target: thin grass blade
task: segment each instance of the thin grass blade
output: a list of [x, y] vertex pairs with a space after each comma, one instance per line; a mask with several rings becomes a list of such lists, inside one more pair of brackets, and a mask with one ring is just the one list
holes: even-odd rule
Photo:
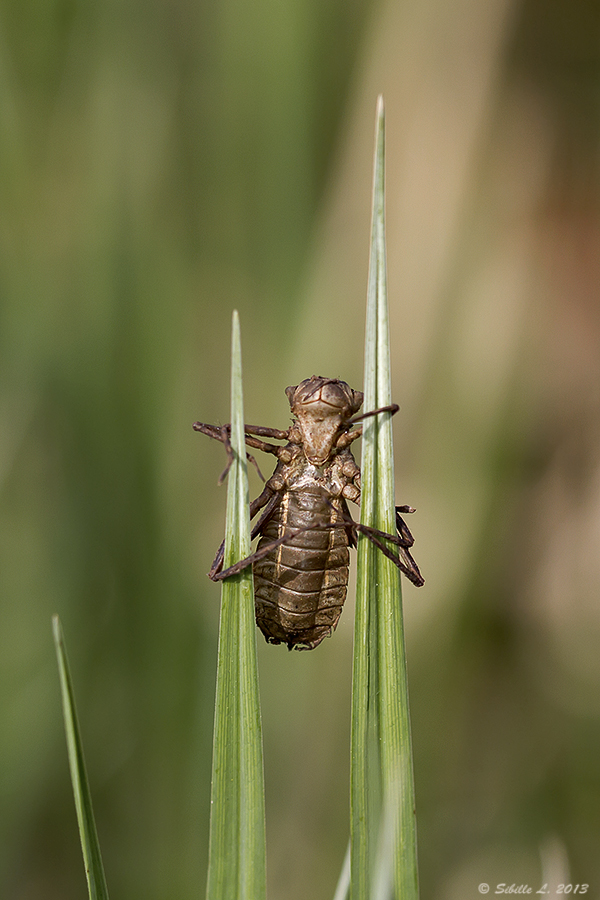
[[[413, 776], [400, 577], [399, 569], [362, 534], [358, 540], [357, 589], [353, 681], [351, 756], [351, 899], [360, 900], [388, 894], [399, 900], [416, 900], [418, 892]], [[364, 407], [367, 411], [391, 404], [391, 388], [386, 274], [384, 150], [385, 126], [383, 99], [378, 99], [374, 169], [372, 232], [366, 320]], [[394, 535], [395, 531], [394, 470], [391, 413], [385, 413], [363, 420], [361, 523]]]
[[87, 776], [72, 684], [59, 616], [54, 616], [52, 622], [59, 671], [63, 711], [67, 743], [69, 763], [88, 889], [90, 900], [108, 900], [108, 893], [94, 818], [90, 791]]
[[[207, 900], [262, 900], [266, 895], [266, 867], [264, 789], [261, 722], [260, 715], [252, 569], [248, 568], [222, 582], [222, 589], [215, 711]], [[250, 554], [249, 503], [243, 408], [240, 332], [238, 314], [234, 311], [232, 337], [231, 407], [231, 441], [234, 458], [228, 477], [228, 483], [224, 567], [228, 567]]]

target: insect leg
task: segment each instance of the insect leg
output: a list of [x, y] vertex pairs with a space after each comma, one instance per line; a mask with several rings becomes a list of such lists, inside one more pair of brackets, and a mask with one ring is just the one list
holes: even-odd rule
[[351, 425], [368, 417], [376, 415], [383, 412], [390, 412], [393, 416], [399, 409], [398, 404], [392, 404], [362, 414], [356, 415], [349, 419], [346, 424]]
[[266, 480], [263, 475], [254, 456], [247, 452], [247, 460], [254, 466], [259, 477], [264, 483]]
[[[259, 449], [267, 453], [271, 453], [278, 456], [282, 448], [276, 445], [270, 444], [245, 434], [245, 443], [254, 448]], [[233, 461], [233, 454], [228, 452], [228, 462], [217, 483], [221, 485], [227, 475]], [[265, 480], [253, 456], [247, 453], [248, 460], [254, 464], [260, 478], [264, 482]], [[227, 450], [227, 442], [225, 445]], [[228, 428], [230, 426], [223, 426]]]
[[[227, 424], [220, 427], [200, 422], [196, 422], [192, 425], [193, 429], [214, 439], [219, 440], [224, 444], [228, 459], [226, 467], [219, 477], [218, 484], [222, 484], [227, 475], [233, 461], [233, 453], [229, 438], [231, 426]], [[245, 439], [246, 443], [252, 447], [277, 456], [281, 448], [276, 445], [270, 444], [252, 437], [246, 434]], [[253, 456], [247, 454], [248, 460], [253, 463], [261, 479], [265, 480]]]
[[412, 547], [414, 543], [414, 539], [406, 523], [403, 519], [400, 513], [412, 513], [416, 511], [413, 507], [406, 505], [396, 507], [396, 527], [399, 535], [404, 541], [404, 547]]
[[[412, 557], [408, 549], [399, 543], [399, 539], [359, 523], [355, 523], [356, 530], [364, 534], [374, 544], [398, 567], [415, 586], [419, 587], [424, 584], [424, 580], [415, 561]], [[379, 539], [378, 535], [382, 536], [398, 545], [398, 557]]]
[[[352, 529], [355, 535], [361, 532], [378, 547], [387, 557], [391, 559], [413, 584], [420, 586], [424, 585], [424, 580], [415, 561], [409, 551], [414, 542], [411, 533], [399, 514], [400, 511], [405, 512], [414, 511], [412, 507], [396, 507], [396, 523], [398, 530], [397, 536], [390, 534], [354, 521], [346, 505], [342, 512], [347, 524], [348, 529]], [[380, 539], [388, 541], [398, 546], [398, 555], [394, 554]]]
[[283, 431], [280, 430], [262, 426], [253, 426], [246, 424], [245, 429], [246, 434], [250, 434], [284, 440], [288, 440], [289, 436], [289, 430]]
[[[251, 541], [261, 532], [263, 527], [271, 517], [281, 499], [279, 492], [275, 492], [271, 497], [261, 515], [257, 523], [253, 526], [251, 534]], [[251, 506], [251, 518], [253, 517], [252, 508]], [[268, 490], [266, 487], [265, 492]]]
[[230, 425], [225, 425], [221, 427], [199, 422], [195, 422], [192, 427], [197, 431], [222, 442], [226, 451], [227, 457], [227, 464], [224, 470], [220, 475], [217, 483], [221, 486], [232, 464], [234, 458], [229, 436], [230, 432]]
[[[343, 528], [348, 527], [343, 523], [329, 523], [321, 525], [312, 525], [286, 530], [284, 534], [225, 570], [219, 570], [222, 563], [222, 552], [219, 566], [216, 558], [208, 577], [215, 581], [219, 581], [237, 574], [255, 562], [265, 557], [282, 544], [303, 532], [317, 530], [327, 530], [335, 528]], [[260, 520], [254, 528], [252, 533], [252, 537], [256, 536], [262, 526], [270, 516], [280, 501], [279, 495], [275, 494], [265, 510]]]
[[[246, 435], [245, 442], [250, 446], [268, 453], [272, 453], [277, 456], [281, 448], [278, 446], [270, 444]], [[233, 452], [230, 448], [229, 438], [223, 441], [228, 455], [228, 461], [226, 467], [219, 477], [218, 484], [222, 484], [228, 473], [233, 461]], [[265, 480], [255, 460], [251, 455], [247, 453], [247, 458], [255, 465], [259, 475], [263, 481]]]
[[[199, 422], [196, 422], [192, 424], [193, 429], [210, 437], [217, 440], [223, 441], [222, 427]], [[230, 429], [229, 425], [222, 426], [224, 427], [227, 433]]]
[[261, 549], [256, 551], [228, 568], [219, 572], [214, 575], [209, 574], [213, 581], [219, 581], [237, 574], [260, 559], [268, 555], [275, 549], [289, 539], [304, 531], [312, 529], [315, 526], [300, 528], [287, 531], [279, 538], [269, 543]]
[[[247, 444], [252, 447], [272, 454], [277, 455], [280, 448], [279, 446], [264, 442], [250, 436], [253, 434], [287, 440], [288, 436], [288, 432], [281, 431], [260, 426], [253, 426], [245, 425], [245, 439]], [[195, 422], [192, 427], [195, 430], [215, 439], [223, 441], [223, 430], [224, 428], [228, 436], [232, 426], [228, 423], [222, 426], [217, 426], [199, 422]]]
[[356, 531], [354, 527], [355, 523], [353, 519], [345, 499], [343, 499], [341, 509], [349, 547], [353, 548], [357, 548]]
[[362, 436], [362, 426], [359, 426], [356, 430], [342, 433], [338, 439], [336, 443], [336, 448], [344, 449], [351, 445], [351, 443]]
[[[250, 519], [254, 518], [260, 509], [266, 506], [267, 508], [261, 517], [259, 521], [254, 527], [251, 536], [252, 540], [258, 532], [257, 528], [266, 522], [267, 512], [270, 517], [277, 503], [279, 496], [277, 493], [273, 493], [270, 488], [265, 487], [261, 494], [250, 503]], [[218, 550], [208, 575], [213, 580], [219, 580], [216, 576], [221, 572], [223, 563], [225, 541], [223, 540]]]

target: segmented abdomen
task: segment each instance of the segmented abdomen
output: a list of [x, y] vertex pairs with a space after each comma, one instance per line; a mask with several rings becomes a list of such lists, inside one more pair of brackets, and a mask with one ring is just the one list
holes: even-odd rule
[[[304, 491], [288, 491], [282, 494], [281, 502], [264, 528], [257, 550], [282, 536], [284, 531], [306, 526], [312, 527], [287, 541], [253, 564], [257, 625], [270, 643], [286, 643], [290, 649], [295, 646], [314, 649], [336, 627], [346, 597], [349, 561], [348, 538], [338, 507], [341, 501], [333, 499], [322, 490]], [[337, 527], [327, 527], [337, 522]]]

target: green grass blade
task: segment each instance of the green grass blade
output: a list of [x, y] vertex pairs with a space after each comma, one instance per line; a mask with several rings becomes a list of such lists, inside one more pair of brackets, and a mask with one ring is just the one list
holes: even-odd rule
[[63, 711], [68, 751], [69, 762], [82, 850], [90, 900], [109, 900], [93, 813], [91, 798], [84, 760], [81, 738], [77, 719], [74, 696], [60, 621], [58, 616], [53, 616], [52, 624], [59, 670]]
[[[357, 591], [353, 682], [351, 754], [351, 899], [362, 900], [386, 894], [385, 883], [393, 884], [395, 900], [416, 900], [418, 893], [413, 777], [400, 578], [400, 571], [364, 536], [358, 538]], [[384, 147], [385, 126], [383, 102], [379, 97], [377, 115], [371, 250], [366, 323], [364, 411], [391, 404], [388, 313], [386, 289]], [[391, 534], [395, 532], [394, 471], [391, 414], [384, 413], [363, 422], [361, 522]]]
[[[266, 895], [266, 861], [263, 762], [256, 647], [252, 569], [248, 568], [222, 583], [222, 590], [215, 712], [207, 900], [262, 900]], [[244, 427], [239, 319], [234, 311], [232, 341], [231, 408], [233, 462], [228, 477], [228, 484], [224, 568], [250, 554], [249, 502]]]

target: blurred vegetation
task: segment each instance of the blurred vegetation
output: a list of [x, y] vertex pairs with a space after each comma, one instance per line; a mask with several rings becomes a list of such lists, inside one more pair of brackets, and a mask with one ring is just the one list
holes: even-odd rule
[[[600, 665], [600, 303], [600, 8], [594, 0], [408, 0], [403, 3], [240, 2], [5, 0], [0, 8], [0, 646], [1, 744], [0, 894], [12, 900], [67, 900], [85, 895], [49, 619], [60, 612], [69, 650], [107, 878], [112, 897], [187, 898], [204, 892], [219, 589], [204, 577], [222, 535], [225, 495], [215, 487], [223, 451], [191, 432], [193, 420], [220, 422], [227, 417], [230, 309], [241, 311], [248, 421], [284, 428], [290, 412], [282, 389], [316, 372], [361, 385], [375, 95], [384, 93], [387, 111], [388, 249], [398, 466], [397, 500], [420, 509], [411, 523], [426, 587], [405, 592], [422, 894], [446, 900], [475, 896], [480, 881], [541, 884], [540, 863], [574, 883], [600, 884]], [[269, 894], [282, 900], [332, 896], [347, 841], [351, 602], [333, 639], [309, 655], [259, 646], [265, 742]]]

